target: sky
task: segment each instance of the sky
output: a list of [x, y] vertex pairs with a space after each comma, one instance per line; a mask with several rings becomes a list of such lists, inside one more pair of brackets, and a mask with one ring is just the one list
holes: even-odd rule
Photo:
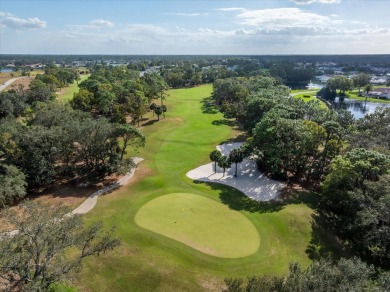
[[390, 54], [390, 0], [255, 0], [245, 1], [223, 0], [158, 0], [77, 0], [27, 0], [0, 0], [0, 54], [142, 54], [187, 55], [221, 54], [228, 55], [301, 54]]

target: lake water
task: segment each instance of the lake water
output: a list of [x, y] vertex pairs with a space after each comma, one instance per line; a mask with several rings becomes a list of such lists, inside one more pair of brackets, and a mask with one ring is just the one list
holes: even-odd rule
[[[340, 100], [337, 96], [335, 100], [332, 104], [334, 109], [343, 109], [347, 110], [352, 113], [355, 119], [361, 119], [364, 115], [373, 113], [377, 107], [390, 107], [390, 103], [377, 103], [360, 101], [346, 98]], [[311, 82], [305, 86], [308, 89], [319, 90], [325, 86], [320, 83], [313, 83]]]
[[6, 73], [13, 72], [13, 69], [9, 68], [0, 68], [0, 73]]
[[378, 103], [359, 101], [351, 99], [345, 98], [340, 100], [336, 96], [336, 98], [333, 104], [334, 109], [345, 109], [351, 112], [355, 119], [358, 119], [363, 117], [364, 115], [373, 113], [377, 107], [390, 107], [390, 103]]

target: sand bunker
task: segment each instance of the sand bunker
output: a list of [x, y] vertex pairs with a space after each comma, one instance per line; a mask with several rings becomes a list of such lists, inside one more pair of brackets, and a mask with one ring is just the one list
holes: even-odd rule
[[[199, 181], [218, 183], [227, 185], [236, 188], [247, 196], [258, 201], [268, 201], [277, 198], [281, 189], [285, 186], [283, 183], [270, 179], [258, 170], [257, 170], [255, 161], [249, 159], [245, 159], [242, 163], [238, 164], [238, 176], [234, 178], [235, 168], [235, 164], [232, 164], [231, 168], [226, 171], [223, 177], [223, 170], [217, 166], [217, 173], [214, 172], [214, 163], [203, 165], [190, 171], [186, 175], [190, 178]], [[228, 143], [226, 144], [218, 145], [217, 149], [221, 151], [224, 155], [228, 155], [232, 149], [239, 148], [243, 143]]]

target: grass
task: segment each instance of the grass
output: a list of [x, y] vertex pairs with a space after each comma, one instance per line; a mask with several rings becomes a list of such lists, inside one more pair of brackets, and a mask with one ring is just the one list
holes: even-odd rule
[[[358, 90], [352, 90], [354, 91], [350, 91], [346, 92], [346, 96], [345, 97], [356, 100], [365, 101], [366, 101], [366, 97], [358, 96], [359, 94]], [[390, 103], [390, 100], [374, 98], [367, 98], [368, 103], [369, 102], [380, 103]], [[384, 87], [386, 86], [381, 86]], [[362, 92], [363, 94], [363, 91]]]
[[[212, 91], [211, 84], [188, 89], [171, 90], [166, 102], [168, 108], [167, 117], [159, 121], [154, 117], [144, 123], [141, 129], [147, 139], [147, 146], [136, 155], [145, 158], [130, 184], [109, 195], [99, 198], [97, 206], [84, 217], [88, 222], [101, 220], [108, 226], [117, 226], [116, 234], [122, 241], [121, 247], [109, 253], [85, 261], [78, 286], [81, 291], [181, 291], [196, 291], [221, 290], [224, 277], [233, 276], [243, 277], [256, 274], [281, 275], [287, 273], [289, 261], [297, 261], [306, 267], [310, 262], [310, 247], [313, 239], [312, 219], [313, 209], [302, 203], [298, 203], [275, 207], [270, 203], [257, 203], [248, 199], [236, 190], [226, 186], [213, 184], [195, 183], [185, 176], [186, 172], [209, 161], [208, 156], [218, 143], [237, 136], [235, 129], [229, 126], [232, 122], [223, 118], [208, 101]], [[253, 224], [261, 240], [260, 246], [253, 254], [238, 258], [221, 258], [204, 253], [168, 236], [138, 226], [135, 222], [136, 215], [150, 204], [161, 203], [161, 209], [159, 215], [154, 205], [154, 216], [161, 218], [169, 215], [162, 201], [152, 201], [172, 193], [189, 193], [200, 198], [206, 198], [213, 201], [218, 205], [223, 204], [244, 216]], [[210, 217], [202, 219], [204, 224], [214, 225], [215, 218]], [[223, 214], [237, 214], [233, 212]]]
[[257, 231], [253, 224], [242, 214], [236, 211], [231, 210], [225, 205], [199, 195], [184, 193], [176, 193], [162, 196], [150, 201], [140, 208], [135, 217], [135, 222], [140, 226], [146, 229], [176, 240], [204, 253], [225, 258], [235, 258], [244, 257], [253, 254], [259, 247], [260, 243], [260, 239]]
[[[17, 71], [13, 72], [0, 72], [0, 84], [2, 84], [7, 81], [13, 78], [21, 77], [21, 71]], [[42, 70], [34, 70], [30, 72], [30, 76], [33, 77], [34, 77], [38, 74], [44, 74], [44, 71]]]
[[[292, 94], [300, 92], [314, 92], [313, 89], [292, 89], [294, 90], [290, 90], [291, 95]], [[317, 89], [316, 93], [318, 91]]]
[[315, 100], [319, 101], [320, 105], [321, 108], [326, 109], [327, 109], [327, 107], [324, 102], [316, 98], [315, 93], [316, 95], [316, 91], [307, 91], [309, 92], [305, 93], [294, 95], [294, 98], [298, 98], [304, 100], [302, 101], [308, 102], [314, 100]]
[[62, 102], [69, 102], [73, 97], [74, 93], [78, 92], [79, 91], [78, 83], [80, 83], [81, 82], [87, 79], [91, 75], [82, 75], [81, 74], [80, 79], [78, 82], [74, 81], [74, 83], [65, 88], [64, 87], [58, 95], [57, 93], [57, 99]]

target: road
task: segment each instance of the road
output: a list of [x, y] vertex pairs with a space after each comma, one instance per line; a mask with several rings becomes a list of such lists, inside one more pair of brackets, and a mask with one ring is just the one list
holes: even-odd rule
[[17, 80], [20, 79], [25, 78], [23, 77], [16, 77], [18, 78], [13, 78], [7, 81], [0, 85], [0, 92], [4, 90], [7, 87]]

